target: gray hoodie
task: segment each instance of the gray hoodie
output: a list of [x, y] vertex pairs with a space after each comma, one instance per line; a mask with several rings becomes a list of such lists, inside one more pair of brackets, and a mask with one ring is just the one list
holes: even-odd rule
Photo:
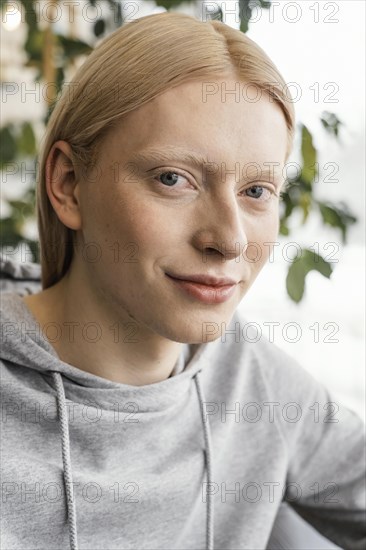
[[[7, 277], [1, 305], [2, 489], [1, 549], [147, 549], [151, 550], [248, 549], [272, 548], [274, 526], [282, 508], [286, 503], [318, 531], [346, 550], [366, 549], [365, 504], [365, 430], [362, 420], [339, 402], [297, 362], [262, 335], [259, 340], [247, 321], [236, 311], [224, 338], [201, 345], [185, 345], [171, 377], [158, 383], [142, 386], [120, 384], [89, 373], [61, 361], [22, 299], [21, 295], [39, 290], [39, 267], [11, 263], [1, 266]], [[238, 328], [245, 337], [238, 338], [234, 335]]]

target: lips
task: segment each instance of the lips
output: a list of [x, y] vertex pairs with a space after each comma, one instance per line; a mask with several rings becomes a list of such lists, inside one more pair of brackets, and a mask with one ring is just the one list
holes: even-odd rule
[[196, 283], [213, 287], [217, 287], [230, 286], [234, 285], [239, 282], [233, 279], [223, 276], [215, 276], [202, 274], [186, 275], [178, 275], [169, 273], [165, 273], [170, 277], [178, 280]]
[[235, 280], [225, 277], [221, 277], [205, 275], [173, 275], [166, 273], [167, 277], [172, 281], [174, 285], [178, 288], [187, 296], [191, 299], [208, 304], [219, 304], [229, 300], [235, 292], [237, 283]]

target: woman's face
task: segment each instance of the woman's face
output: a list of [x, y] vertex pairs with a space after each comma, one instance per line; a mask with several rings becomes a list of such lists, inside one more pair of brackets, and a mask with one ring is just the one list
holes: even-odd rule
[[[77, 256], [83, 271], [84, 280], [110, 310], [122, 319], [133, 319], [141, 328], [174, 341], [192, 343], [212, 340], [219, 337], [219, 331], [229, 323], [236, 308], [266, 262], [279, 228], [279, 191], [282, 184], [287, 142], [286, 123], [281, 109], [264, 93], [259, 101], [251, 102], [246, 99], [244, 84], [231, 78], [212, 78], [208, 82], [190, 82], [172, 89], [127, 115], [106, 137], [98, 150], [98, 162], [92, 174], [79, 187], [81, 214], [80, 245]], [[240, 102], [230, 91], [240, 86]], [[181, 282], [200, 277], [208, 278], [200, 282]], [[203, 160], [192, 161], [193, 156]], [[205, 89], [212, 92], [206, 97]]]

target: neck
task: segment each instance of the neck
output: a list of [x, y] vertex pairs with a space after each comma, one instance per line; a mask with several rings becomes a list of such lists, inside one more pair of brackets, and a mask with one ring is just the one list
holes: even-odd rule
[[85, 278], [82, 284], [76, 273], [70, 269], [67, 275], [59, 282], [53, 286], [36, 294], [25, 296], [23, 300], [42, 329], [46, 323], [57, 323], [57, 328], [60, 338], [50, 340], [45, 330], [43, 333], [55, 350], [61, 360], [82, 370], [115, 382], [136, 386], [156, 383], [167, 379], [171, 374], [182, 348], [182, 344], [167, 339], [153, 332], [133, 318], [126, 310], [116, 310], [108, 305], [96, 291], [85, 284]]

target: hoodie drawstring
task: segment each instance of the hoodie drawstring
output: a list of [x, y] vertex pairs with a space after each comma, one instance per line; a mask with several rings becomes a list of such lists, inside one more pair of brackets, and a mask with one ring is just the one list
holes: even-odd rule
[[[62, 376], [59, 372], [52, 372], [52, 376], [55, 384], [57, 395], [57, 408], [60, 422], [62, 455], [63, 466], [67, 503], [67, 508], [69, 528], [70, 546], [70, 550], [78, 550], [76, 511], [75, 500], [73, 497], [73, 488], [71, 458], [70, 453], [70, 441], [67, 408]], [[207, 484], [208, 492], [206, 496], [207, 506], [206, 541], [206, 550], [214, 550], [214, 520], [213, 497], [211, 490], [213, 475], [212, 444], [208, 416], [206, 420], [203, 407], [204, 399], [204, 395], [199, 372], [194, 377], [199, 402], [201, 411], [201, 418], [203, 426], [205, 446], [205, 467], [207, 471]]]
[[70, 546], [71, 550], [78, 550], [77, 537], [76, 512], [75, 500], [73, 497], [73, 492], [72, 471], [70, 451], [70, 443], [68, 417], [64, 388], [61, 374], [58, 372], [52, 372], [53, 379], [56, 387], [57, 395], [57, 406], [60, 423], [61, 433], [61, 442], [64, 477], [67, 502], [67, 507], [69, 527]]
[[213, 475], [213, 462], [212, 458], [213, 456], [210, 429], [208, 415], [206, 420], [205, 417], [203, 404], [205, 401], [200, 376], [200, 370], [194, 377], [196, 385], [197, 393], [200, 404], [202, 422], [203, 426], [205, 443], [205, 452], [207, 476], [207, 484], [208, 492], [206, 496], [207, 502], [207, 514], [206, 537], [206, 544], [207, 550], [214, 550], [214, 519], [213, 496], [211, 491]]

